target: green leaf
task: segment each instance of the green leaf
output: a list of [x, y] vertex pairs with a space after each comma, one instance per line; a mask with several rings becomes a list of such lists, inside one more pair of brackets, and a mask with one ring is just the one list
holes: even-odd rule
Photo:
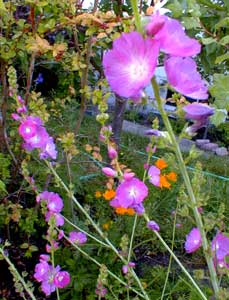
[[228, 27], [229, 25], [229, 17], [227, 17], [221, 20], [215, 25], [215, 29], [218, 29], [222, 27]]
[[1, 17], [5, 12], [6, 14], [7, 10], [3, 1], [4, 0], [0, 0], [0, 13]]
[[187, 0], [188, 7], [188, 11], [187, 12], [191, 14], [192, 17], [200, 17], [201, 15], [200, 7], [196, 0]]
[[229, 35], [228, 35], [224, 37], [219, 41], [219, 44], [224, 45], [224, 46], [228, 44], [229, 44]]
[[20, 245], [20, 248], [22, 249], [26, 249], [30, 246], [29, 245], [28, 243], [24, 243]]
[[218, 126], [226, 120], [227, 114], [227, 110], [225, 109], [215, 109], [215, 111], [213, 117], [212, 115], [210, 119], [212, 124], [215, 124], [213, 125]]
[[209, 89], [210, 92], [212, 96], [216, 98], [216, 100], [215, 104], [220, 108], [227, 108], [225, 109], [229, 110], [229, 88], [228, 90], [229, 84], [229, 75], [218, 74], [214, 74], [213, 79], [213, 84]]
[[198, 17], [183, 17], [182, 20], [183, 25], [184, 23], [185, 28], [189, 30], [190, 29], [200, 28], [201, 27], [200, 22]]
[[174, 3], [167, 5], [167, 8], [171, 10], [173, 14], [174, 19], [175, 18], [180, 18], [178, 17], [182, 16], [183, 12], [182, 13], [183, 9], [179, 1], [175, 0], [174, 1]]
[[216, 43], [216, 40], [214, 38], [210, 37], [208, 38], [203, 38], [201, 39], [202, 43], [202, 44], [207, 45], [212, 43]]
[[222, 55], [217, 57], [215, 61], [216, 64], [218, 64], [224, 61], [225, 60], [229, 60], [229, 52], [226, 53]]

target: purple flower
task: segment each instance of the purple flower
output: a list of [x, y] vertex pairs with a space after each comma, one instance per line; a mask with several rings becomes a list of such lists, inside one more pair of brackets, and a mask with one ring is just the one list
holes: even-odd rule
[[107, 289], [106, 288], [101, 285], [103, 284], [97, 284], [97, 286], [95, 292], [98, 296], [103, 297], [107, 294]]
[[197, 66], [195, 62], [192, 58], [188, 57], [184, 58], [180, 57], [171, 57], [165, 60], [165, 69], [167, 74], [168, 82], [180, 93], [188, 97], [195, 99], [207, 99], [208, 97], [207, 88], [205, 82], [201, 79], [201, 75], [197, 72]]
[[147, 224], [147, 228], [153, 231], [160, 231], [160, 227], [159, 226], [155, 221], [151, 220], [152, 221], [148, 221]]
[[54, 282], [55, 286], [59, 288], [63, 288], [69, 284], [70, 282], [70, 276], [68, 272], [66, 271], [59, 271], [55, 276], [54, 278]]
[[48, 211], [47, 213], [46, 211], [45, 218], [46, 222], [49, 222], [50, 218], [54, 218], [55, 220], [55, 226], [63, 226], [64, 224], [64, 218], [60, 213], [56, 213]]
[[111, 177], [116, 177], [117, 176], [117, 172], [111, 168], [107, 167], [104, 167], [103, 169], [102, 167], [102, 171], [106, 176]]
[[185, 117], [185, 118], [194, 120], [194, 124], [187, 128], [187, 132], [191, 134], [195, 133], [198, 129], [204, 127], [208, 122], [209, 115], [210, 116], [214, 114], [214, 108], [207, 106], [209, 105], [198, 103], [191, 103], [193, 104], [189, 104], [183, 107], [183, 110], [186, 112]]
[[185, 249], [187, 253], [192, 253], [199, 249], [202, 244], [202, 240], [200, 232], [198, 228], [193, 228], [186, 237], [185, 245]]
[[47, 261], [43, 260], [41, 260], [40, 263], [36, 264], [35, 269], [34, 278], [39, 282], [44, 281], [42, 280], [47, 280], [48, 276], [48, 273], [50, 266]]
[[142, 95], [142, 91], [149, 83], [154, 73], [159, 52], [159, 42], [149, 38], [144, 39], [140, 33], [136, 32], [131, 32], [129, 33], [122, 33], [120, 37], [113, 41], [113, 48], [105, 53], [103, 59], [103, 64], [105, 76], [113, 91], [120, 96], [128, 98], [130, 97], [135, 98], [140, 98]]
[[123, 274], [127, 274], [128, 273], [128, 269], [129, 269], [128, 265], [124, 265], [123, 264], [122, 269]]
[[148, 195], [148, 189], [146, 185], [141, 181], [137, 178], [132, 178], [132, 179], [124, 181], [119, 185], [116, 191], [116, 195], [114, 199], [110, 201], [110, 205], [117, 208], [118, 207], [131, 208], [136, 209], [133, 207], [139, 206], [144, 200]]
[[87, 239], [86, 233], [85, 235], [83, 232], [79, 232], [73, 231], [69, 233], [69, 240], [73, 243], [75, 243], [81, 245], [85, 243], [86, 243]]
[[146, 29], [147, 33], [154, 36], [154, 40], [158, 41], [160, 43], [160, 47], [161, 51], [174, 56], [180, 56], [182, 57], [193, 56], [199, 53], [201, 49], [199, 42], [195, 39], [188, 37], [179, 21], [157, 13], [152, 16], [151, 21], [147, 24]]
[[39, 84], [43, 83], [44, 79], [42, 73], [39, 73], [37, 78], [34, 80], [35, 84]]
[[160, 186], [160, 173], [161, 173], [160, 169], [155, 166], [151, 166], [148, 171], [149, 181], [151, 183], [155, 186], [158, 186], [156, 187]]
[[216, 264], [220, 266], [220, 267], [224, 267], [229, 268], [229, 265], [226, 260], [227, 256], [229, 256], [229, 238], [225, 235], [224, 235], [220, 232], [219, 231], [213, 240], [211, 246], [215, 259]]
[[51, 159], [56, 159], [57, 155], [57, 153], [55, 145], [52, 137], [49, 137], [46, 143], [46, 144], [42, 150], [42, 152], [40, 154], [40, 158], [43, 159], [47, 159], [49, 157], [53, 158]]
[[63, 207], [63, 201], [59, 195], [59, 194], [52, 192], [45, 191], [37, 195], [36, 200], [37, 202], [41, 202], [39, 201], [43, 200], [47, 202], [47, 207], [49, 211], [49, 212], [53, 213], [57, 213], [61, 212], [61, 211]]

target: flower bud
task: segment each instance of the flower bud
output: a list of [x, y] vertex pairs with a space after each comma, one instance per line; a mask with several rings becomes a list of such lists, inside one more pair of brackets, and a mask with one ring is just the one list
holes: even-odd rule
[[102, 167], [102, 171], [106, 176], [111, 177], [116, 177], [117, 176], [117, 172], [111, 168], [107, 167], [104, 167], [103, 169]]

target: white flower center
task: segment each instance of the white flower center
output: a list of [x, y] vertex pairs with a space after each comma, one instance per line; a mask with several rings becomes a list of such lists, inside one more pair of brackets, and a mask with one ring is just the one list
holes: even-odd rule
[[132, 80], [141, 80], [143, 76], [144, 77], [148, 70], [148, 67], [144, 61], [136, 61], [128, 66], [128, 71]]
[[133, 187], [132, 187], [129, 192], [129, 195], [134, 198], [137, 196], [137, 192], [135, 188]]

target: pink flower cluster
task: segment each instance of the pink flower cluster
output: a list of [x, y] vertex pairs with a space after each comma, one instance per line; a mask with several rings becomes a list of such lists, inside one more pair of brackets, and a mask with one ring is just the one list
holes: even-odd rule
[[17, 110], [17, 114], [12, 114], [13, 119], [20, 121], [20, 125], [18, 129], [19, 133], [24, 141], [23, 146], [27, 151], [31, 151], [34, 149], [40, 149], [40, 158], [43, 159], [49, 158], [56, 159], [57, 153], [54, 142], [53, 138], [49, 136], [44, 126], [43, 121], [39, 117], [27, 115], [27, 110], [23, 99], [18, 95], [18, 100], [19, 106]]
[[142, 203], [144, 200], [148, 195], [148, 188], [144, 183], [137, 178], [135, 177], [122, 181], [117, 188], [115, 198], [109, 202], [111, 206], [117, 208], [121, 207], [126, 208], [131, 208], [133, 209], [140, 215], [144, 213], [144, 208]]
[[184, 95], [192, 98], [207, 99], [208, 97], [206, 85], [197, 70], [197, 65], [191, 56], [197, 55], [200, 51], [201, 47], [198, 41], [187, 36], [181, 24], [176, 20], [156, 12], [152, 16], [146, 27], [147, 38], [144, 38], [139, 32], [122, 33], [120, 37], [113, 41], [113, 48], [104, 54], [103, 61], [104, 72], [109, 84], [114, 92], [123, 97], [130, 97], [137, 100], [143, 95], [143, 90], [149, 83], [154, 74], [160, 50], [166, 54], [164, 65], [167, 74], [168, 82], [179, 92]]
[[49, 222], [52, 217], [55, 221], [55, 225], [58, 226], [63, 226], [64, 224], [64, 219], [62, 215], [59, 213], [62, 211], [63, 205], [63, 201], [60, 196], [57, 193], [45, 191], [37, 195], [36, 200], [39, 204], [40, 201], [44, 201], [46, 203], [47, 207], [47, 211], [45, 215], [46, 222]]
[[35, 266], [35, 270], [34, 277], [37, 281], [41, 283], [41, 288], [47, 297], [48, 296], [58, 288], [63, 288], [67, 286], [70, 282], [70, 276], [68, 272], [64, 271], [60, 271], [60, 266], [53, 267], [49, 262], [50, 259], [48, 255], [41, 255], [40, 258], [40, 262]]

